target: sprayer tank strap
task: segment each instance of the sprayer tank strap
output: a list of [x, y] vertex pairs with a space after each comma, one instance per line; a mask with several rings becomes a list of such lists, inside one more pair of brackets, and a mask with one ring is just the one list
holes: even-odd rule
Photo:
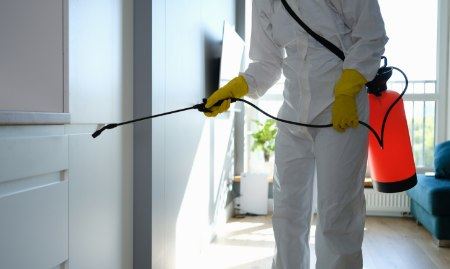
[[316, 40], [333, 53], [342, 60], [344, 61], [345, 59], [345, 55], [343, 51], [335, 45], [329, 41], [318, 34], [314, 31], [300, 19], [300, 18], [293, 10], [286, 1], [287, 0], [280, 0], [287, 11], [298, 24], [309, 34]]

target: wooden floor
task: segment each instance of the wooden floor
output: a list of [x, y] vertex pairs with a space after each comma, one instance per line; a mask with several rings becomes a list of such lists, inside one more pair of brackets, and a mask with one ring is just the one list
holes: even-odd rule
[[[439, 248], [433, 244], [431, 236], [423, 227], [416, 224], [414, 220], [407, 218], [368, 217], [366, 221], [365, 235], [363, 247], [364, 263], [364, 269], [450, 269], [450, 248]], [[204, 252], [203, 268], [231, 268], [235, 269], [252, 268], [271, 268], [271, 262], [274, 246], [274, 240], [270, 217], [248, 217], [241, 219], [232, 219], [221, 231], [216, 241]], [[311, 251], [311, 268], [314, 268], [315, 261], [314, 246], [315, 242], [314, 237], [315, 226], [313, 225], [311, 231], [310, 243]]]

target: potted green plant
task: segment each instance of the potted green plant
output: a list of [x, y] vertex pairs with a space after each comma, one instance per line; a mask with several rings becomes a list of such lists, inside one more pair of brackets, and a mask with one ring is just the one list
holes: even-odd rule
[[256, 151], [258, 150], [263, 151], [265, 161], [268, 162], [272, 153], [274, 152], [275, 146], [275, 139], [277, 132], [275, 121], [271, 119], [267, 119], [264, 123], [254, 120], [258, 127], [258, 130], [252, 134], [253, 140], [252, 151]]

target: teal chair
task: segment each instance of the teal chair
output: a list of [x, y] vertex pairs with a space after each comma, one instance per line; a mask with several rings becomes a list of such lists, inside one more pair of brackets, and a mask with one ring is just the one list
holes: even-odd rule
[[414, 218], [428, 230], [432, 235], [435, 243], [441, 247], [450, 247], [450, 141], [437, 145], [435, 153], [435, 164], [436, 172], [435, 176], [428, 176], [421, 174], [418, 175], [418, 181], [415, 187], [407, 191], [407, 193], [411, 199], [411, 212]]

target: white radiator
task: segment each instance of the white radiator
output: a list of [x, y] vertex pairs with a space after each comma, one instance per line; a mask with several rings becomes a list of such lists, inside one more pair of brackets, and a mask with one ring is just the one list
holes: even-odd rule
[[372, 189], [365, 189], [366, 209], [367, 215], [388, 216], [402, 216], [409, 215], [410, 211], [410, 200], [405, 192], [399, 193], [390, 194], [382, 193], [376, 191]]
[[[366, 205], [366, 214], [370, 216], [409, 216], [410, 212], [410, 199], [405, 192], [389, 194], [377, 192], [376, 190], [366, 188], [364, 192], [365, 192]], [[269, 199], [268, 204], [268, 209], [269, 213], [273, 213], [273, 199]], [[316, 199], [313, 199], [313, 213], [317, 213]]]

